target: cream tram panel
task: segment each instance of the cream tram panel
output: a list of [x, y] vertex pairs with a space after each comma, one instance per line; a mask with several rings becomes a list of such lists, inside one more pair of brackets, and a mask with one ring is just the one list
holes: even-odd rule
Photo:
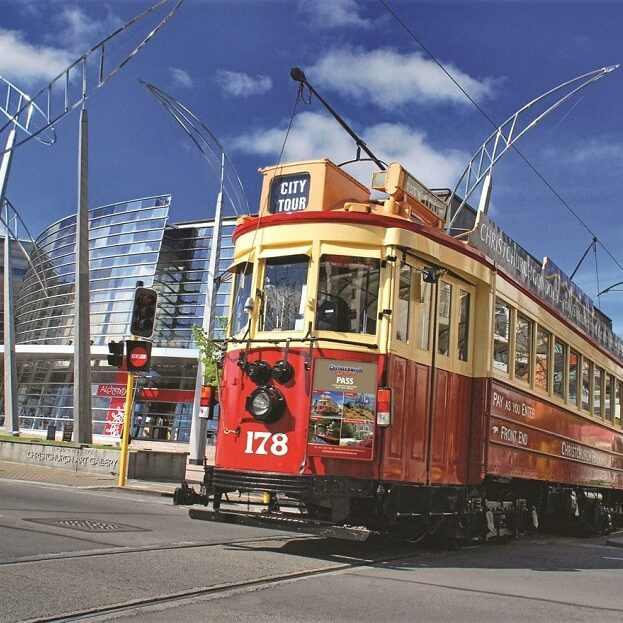
[[[270, 209], [275, 201], [275, 197], [271, 197], [271, 192], [284, 194], [281, 201], [286, 202], [291, 194], [291, 202], [304, 197], [304, 204], [288, 205], [288, 210], [283, 209], [283, 213], [290, 211], [326, 211], [338, 209], [343, 209], [345, 202], [368, 202], [370, 198], [370, 190], [327, 159], [320, 160], [291, 163], [260, 169], [264, 176], [260, 204], [260, 217], [265, 215], [274, 214]], [[301, 184], [309, 183], [309, 189], [301, 189]], [[287, 185], [293, 180], [291, 188]], [[302, 190], [306, 192], [296, 192]]]

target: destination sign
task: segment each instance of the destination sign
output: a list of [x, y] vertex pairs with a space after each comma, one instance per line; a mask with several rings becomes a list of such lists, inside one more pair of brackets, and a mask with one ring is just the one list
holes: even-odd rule
[[310, 174], [306, 172], [293, 174], [277, 176], [271, 182], [268, 211], [272, 214], [279, 214], [303, 211], [308, 207], [309, 203]]

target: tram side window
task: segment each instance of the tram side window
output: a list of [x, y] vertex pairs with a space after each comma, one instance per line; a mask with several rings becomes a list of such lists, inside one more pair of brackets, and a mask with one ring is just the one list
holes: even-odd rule
[[232, 335], [236, 335], [247, 328], [249, 321], [249, 316], [245, 310], [245, 306], [248, 299], [251, 295], [251, 283], [253, 271], [253, 264], [247, 262], [236, 267], [235, 280], [233, 291], [234, 300], [232, 316], [231, 331]]
[[309, 258], [305, 255], [271, 258], [266, 260], [264, 275], [262, 311], [260, 321], [260, 330], [267, 331], [290, 331], [303, 329], [303, 315], [306, 302], [306, 289]]
[[450, 329], [452, 293], [452, 286], [445, 282], [440, 282], [439, 301], [438, 324], [438, 336], [437, 351], [439, 355], [449, 356], [450, 338]]
[[510, 313], [510, 307], [497, 298], [496, 303], [494, 325], [494, 341], [493, 364], [495, 368], [504, 372], [509, 372], [509, 335]]
[[468, 361], [469, 335], [470, 307], [471, 297], [469, 293], [460, 289], [459, 298], [459, 311], [457, 345], [457, 355], [459, 360], [464, 361]]
[[529, 319], [518, 313], [515, 324], [515, 365], [514, 374], [516, 379], [526, 382], [530, 382], [530, 364], [532, 360], [532, 323]]
[[536, 340], [535, 367], [535, 385], [547, 391], [549, 384], [549, 351], [551, 338], [550, 333], [540, 327], [537, 327]]
[[607, 421], [612, 422], [612, 416], [613, 412], [612, 408], [613, 402], [613, 393], [615, 381], [614, 377], [610, 375], [606, 374], [604, 381], [604, 417]]
[[602, 370], [598, 367], [594, 365], [593, 370], [593, 414], [597, 417], [601, 417], [603, 412], [602, 401], [603, 401], [602, 380], [604, 375]]
[[565, 384], [567, 369], [567, 345], [556, 338], [554, 341], [553, 356], [553, 391], [555, 395], [564, 399]]
[[591, 368], [592, 364], [587, 359], [583, 358], [582, 361], [582, 377], [581, 375], [582, 382], [582, 386], [581, 405], [583, 410], [590, 411], [590, 390]]
[[621, 405], [623, 390], [623, 384], [621, 381], [615, 380], [616, 387], [615, 391], [614, 400], [614, 425], [620, 427], [621, 425]]
[[409, 336], [410, 311], [413, 268], [403, 262], [400, 267], [398, 294], [398, 302], [396, 312], [395, 324], [396, 328], [396, 339], [403, 342], [408, 342]]
[[416, 338], [417, 342], [417, 348], [424, 351], [430, 351], [430, 320], [432, 295], [432, 284], [421, 281], [421, 303], [419, 313]]
[[316, 329], [324, 330], [370, 334], [376, 334], [380, 264], [378, 259], [331, 255], [322, 255], [320, 263], [316, 315]]
[[575, 350], [570, 350], [568, 368], [568, 380], [569, 384], [568, 397], [568, 402], [577, 406], [578, 371], [579, 361], [579, 355]]

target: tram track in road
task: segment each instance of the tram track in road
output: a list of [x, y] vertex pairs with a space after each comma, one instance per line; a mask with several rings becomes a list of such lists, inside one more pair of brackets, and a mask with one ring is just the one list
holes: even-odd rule
[[267, 536], [263, 537], [215, 541], [200, 541], [131, 547], [121, 546], [94, 550], [73, 552], [64, 552], [31, 556], [4, 561], [0, 561], [0, 568], [32, 564], [40, 564], [44, 562], [67, 561], [65, 560], [92, 558], [154, 552], [167, 551], [225, 546], [233, 546], [256, 543], [280, 541], [287, 542], [291, 537], [283, 537]]
[[[126, 614], [134, 614], [143, 613], [154, 607], [171, 606], [181, 606], [198, 599], [219, 598], [268, 588], [284, 583], [346, 571], [372, 565], [392, 563], [412, 556], [419, 551], [416, 547], [410, 546], [389, 556], [385, 555], [357, 557], [351, 554], [335, 552], [331, 556], [342, 561], [306, 569], [245, 580], [190, 589], [112, 604], [95, 607], [51, 617], [41, 617], [29, 619], [23, 623], [68, 623], [87, 620], [102, 621], [112, 620]], [[202, 547], [215, 545], [228, 546], [260, 545], [264, 542], [279, 542], [286, 543], [292, 541], [292, 537], [277, 538], [273, 537], [242, 539], [206, 544]], [[321, 543], [328, 540], [317, 537], [308, 537], [314, 541]], [[136, 551], [151, 551], [148, 549], [140, 548]]]

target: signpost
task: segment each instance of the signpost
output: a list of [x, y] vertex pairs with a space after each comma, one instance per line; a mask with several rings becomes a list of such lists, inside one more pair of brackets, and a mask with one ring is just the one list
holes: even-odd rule
[[135, 382], [134, 378], [135, 374], [147, 373], [150, 369], [152, 343], [146, 340], [140, 340], [136, 337], [151, 337], [154, 329], [158, 297], [156, 291], [151, 288], [145, 288], [140, 281], [135, 293], [130, 328], [133, 338], [125, 341], [125, 357], [123, 357], [123, 343], [109, 343], [109, 349], [116, 354], [109, 357], [109, 365], [125, 366], [127, 373], [127, 381], [125, 399], [125, 406], [122, 431], [121, 453], [118, 478], [119, 487], [125, 487], [127, 475], [128, 453]]

